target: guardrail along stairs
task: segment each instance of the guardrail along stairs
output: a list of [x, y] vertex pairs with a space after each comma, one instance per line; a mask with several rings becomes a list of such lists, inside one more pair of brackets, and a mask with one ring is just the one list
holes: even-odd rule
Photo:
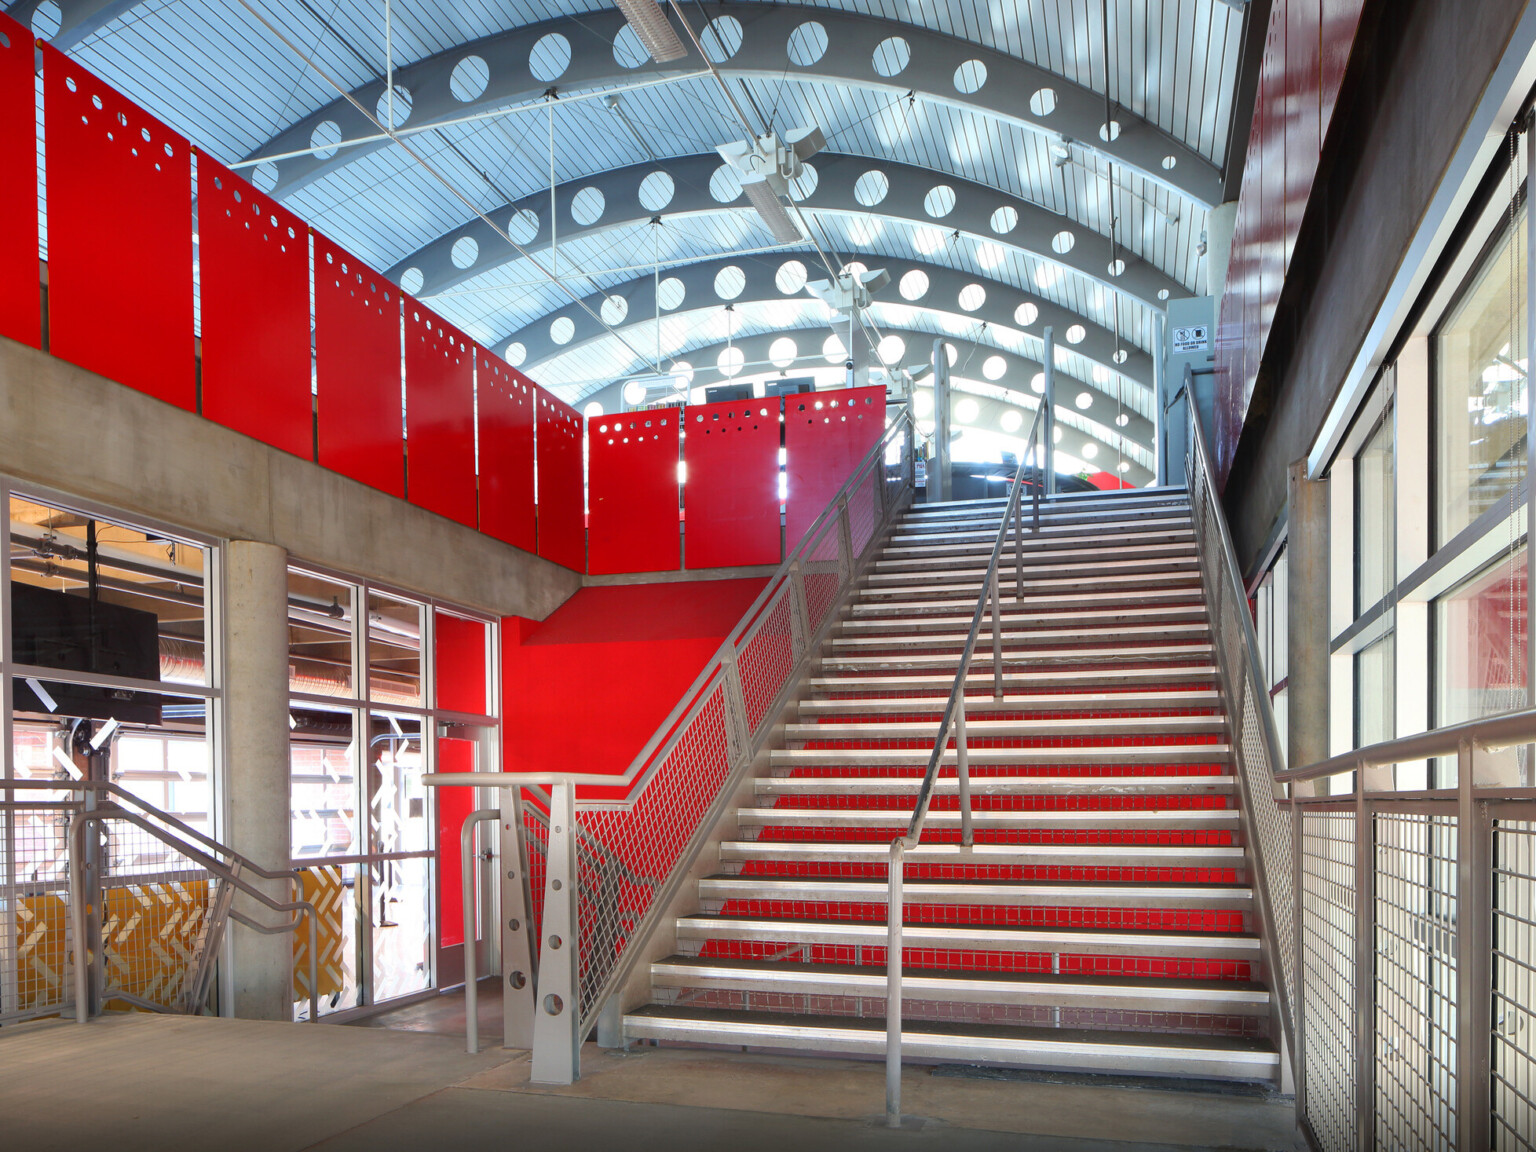
[[[987, 625], [964, 692], [974, 846], [962, 846], [956, 747], [946, 751], [920, 842], [906, 851], [902, 1048], [910, 1060], [1263, 1081], [1280, 1079], [1280, 1059], [1223, 709], [1187, 498], [1168, 490], [1053, 499], [1042, 504], [1039, 531], [1023, 530], [1023, 600], [1013, 594], [1013, 538], [1005, 540], [1001, 599], [1002, 699], [996, 698]], [[1004, 514], [1003, 500], [917, 506], [904, 516], [821, 651], [821, 662], [750, 805], [738, 809], [736, 837], [720, 843], [718, 871], [698, 882], [699, 912], [676, 920], [676, 954], [652, 965], [653, 1003], [624, 1015], [624, 1039], [879, 1056], [885, 1053], [887, 859], [892, 840], [907, 830]]]

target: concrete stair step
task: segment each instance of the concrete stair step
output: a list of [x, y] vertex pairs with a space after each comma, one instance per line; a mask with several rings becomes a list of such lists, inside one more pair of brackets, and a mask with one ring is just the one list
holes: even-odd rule
[[[911, 905], [945, 904], [1000, 907], [1250, 910], [1253, 906], [1252, 889], [1239, 885], [1087, 882], [1041, 882], [985, 880], [906, 880], [903, 885], [905, 901]], [[889, 894], [885, 878], [864, 880], [833, 877], [718, 875], [699, 880], [698, 895], [706, 901], [752, 900], [797, 903], [885, 904]]]
[[[1254, 961], [1259, 958], [1261, 943], [1258, 935], [1242, 933], [1072, 928], [1000, 927], [960, 924], [929, 925], [908, 923], [903, 926], [903, 948], [971, 952], [1044, 952], [1076, 955], [1173, 957]], [[886, 924], [697, 914], [678, 918], [676, 930], [679, 944], [719, 941], [817, 946], [885, 947], [888, 929]]]
[[[1075, 844], [976, 844], [968, 848], [955, 843], [921, 843], [904, 853], [908, 864], [1022, 867], [1195, 868], [1244, 868], [1244, 848], [1234, 845]], [[815, 866], [837, 864], [889, 864], [889, 842], [733, 840], [720, 843], [720, 860], [724, 863], [766, 862]]]
[[[902, 1029], [903, 1056], [910, 1060], [971, 1064], [980, 1063], [1086, 1071], [1190, 1076], [1251, 1081], [1271, 1080], [1278, 1074], [1279, 1056], [1267, 1042], [1184, 1035], [904, 1022]], [[625, 1015], [623, 1025], [626, 1039], [747, 1047], [844, 1055], [881, 1056], [886, 1048], [883, 1020], [761, 1014], [652, 1006]]]
[[[1168, 795], [1234, 795], [1236, 778], [1228, 775], [1098, 776], [972, 776], [969, 789], [973, 798], [988, 796], [1084, 796], [1096, 798]], [[828, 796], [887, 796], [916, 797], [923, 776], [915, 774], [903, 777], [761, 777], [754, 781], [754, 794], [761, 797]], [[958, 796], [958, 777], [946, 774], [934, 780], [933, 796]]]
[[[1066, 719], [970, 720], [967, 712], [967, 738], [971, 741], [992, 738], [1081, 735], [1085, 736], [1220, 733], [1227, 729], [1224, 716], [1150, 716], [1106, 717], [1088, 716]], [[803, 741], [936, 738], [935, 723], [924, 721], [872, 721], [864, 722], [792, 723], [785, 727], [786, 738], [793, 741]]]
[[[966, 694], [967, 718], [975, 717], [978, 721], [989, 713], [1000, 711], [1045, 712], [1079, 711], [1086, 712], [1111, 712], [1219, 708], [1223, 702], [1216, 688], [1171, 691], [1148, 689], [1113, 692], [1006, 693], [1001, 701], [995, 700], [990, 691]], [[946, 694], [850, 699], [816, 696], [801, 702], [798, 710], [802, 721], [835, 717], [876, 717], [883, 714], [922, 715], [936, 723], [948, 700]]]
[[[1225, 742], [1145, 745], [1098, 745], [1042, 746], [1022, 748], [972, 747], [967, 750], [970, 767], [1034, 764], [1135, 764], [1139, 765], [1227, 763], [1230, 759], [1230, 748]], [[922, 746], [910, 748], [794, 748], [773, 750], [770, 754], [771, 767], [778, 768], [857, 766], [861, 767], [926, 765], [932, 749]], [[950, 747], [943, 754], [940, 764], [956, 764], [956, 751]]]
[[[930, 971], [905, 969], [902, 974], [903, 999], [1011, 1006], [1073, 1006], [1162, 1012], [1257, 1015], [1267, 1013], [1271, 1002], [1270, 990], [1254, 982], [1194, 980], [1166, 980], [1068, 975]], [[674, 956], [651, 964], [652, 987], [664, 989], [704, 989], [830, 997], [884, 999], [887, 976], [884, 965], [859, 967], [838, 965]]]
[[[1239, 827], [1240, 813], [1234, 809], [1004, 810], [972, 807], [972, 827], [978, 831], [1092, 830], [1097, 831], [1144, 830], [1188, 831], [1192, 830], [1235, 831]], [[749, 807], [736, 810], [738, 827], [751, 827], [879, 830], [884, 829], [905, 829], [912, 815], [911, 807], [877, 809], [816, 807]], [[959, 810], [929, 810], [925, 826], [932, 830], [954, 830], [963, 827]]]

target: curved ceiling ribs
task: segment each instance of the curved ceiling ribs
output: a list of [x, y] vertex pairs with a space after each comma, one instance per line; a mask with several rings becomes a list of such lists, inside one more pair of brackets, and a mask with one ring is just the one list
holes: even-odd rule
[[[1060, 390], [1058, 426], [1062, 433], [1058, 449], [1113, 470], [1114, 464], [1100, 454], [1116, 452], [1112, 417], [1105, 421], [1096, 419], [1097, 404], [1085, 412], [1072, 403], [1074, 389]], [[741, 352], [746, 365], [770, 364], [772, 342], [786, 337], [799, 341], [815, 341], [826, 329], [796, 328], [715, 343], [692, 350], [697, 359], [691, 383], [694, 387], [731, 382], [715, 365], [715, 359], [729, 346]], [[980, 414], [974, 422], [957, 421], [954, 427], [995, 425], [1004, 408], [1022, 408], [1026, 417], [1018, 430], [1001, 429], [1009, 434], [1027, 430], [1029, 416], [1038, 400], [1034, 393], [1012, 389], [1005, 396], [991, 397], [965, 391], [963, 386], [956, 389], [955, 400], [967, 394], [977, 401]], [[1138, 485], [1148, 483], [1153, 476], [1142, 460], [1150, 456], [1152, 432], [1149, 421], [1132, 414], [1122, 432], [1130, 448], [1125, 457], [1130, 466], [1125, 475], [1128, 481]], [[934, 337], [931, 333], [888, 327], [886, 331], [906, 338], [913, 359], [924, 359]], [[596, 400], [609, 412], [619, 411], [622, 379], [586, 397], [587, 401]], [[1038, 372], [1041, 366], [1027, 359], [997, 352], [1008, 361], [1009, 375]], [[980, 379], [975, 363], [967, 366], [963, 350], [951, 375], [965, 379]], [[806, 375], [812, 367], [803, 360], [787, 369], [787, 376]]]
[[[1053, 325], [1058, 346], [1081, 355], [1103, 369], [1103, 381], [1088, 385], [1110, 395], [1116, 373], [1145, 388], [1152, 385], [1152, 364], [1149, 355], [1122, 342], [1120, 363], [1113, 333], [1079, 318], [1075, 313], [1009, 285], [944, 266], [905, 260], [865, 257], [868, 266], [886, 268], [892, 282], [875, 297], [875, 305], [887, 310], [904, 307], [934, 311], [980, 325], [1023, 333], [1038, 345], [1045, 325]], [[802, 293], [804, 280], [826, 277], [812, 251], [788, 251], [769, 257], [712, 259], [668, 270], [662, 278], [642, 276], [585, 298], [584, 303], [616, 328], [654, 320], [659, 286], [663, 324], [670, 313], [791, 300], [821, 308], [820, 304]], [[521, 366], [534, 375], [539, 363], [609, 337], [608, 331], [574, 303], [550, 313], [496, 342], [496, 348], [506, 348], [508, 341], [522, 345]], [[801, 268], [786, 270], [783, 265], [794, 262]], [[566, 340], [555, 341], [557, 327]]]
[[[1106, 132], [1104, 95], [1020, 59], [966, 40], [902, 22], [821, 7], [699, 4], [696, 9], [711, 22], [728, 17], [743, 30], [738, 50], [717, 52], [721, 72], [728, 77], [793, 78], [887, 90], [988, 115], [1086, 148], [1206, 208], [1222, 201], [1221, 170], [1188, 145], [1123, 108], [1116, 109], [1114, 127]], [[536, 100], [551, 92], [622, 85], [638, 79], [694, 74], [706, 65], [693, 47], [682, 61], [659, 66], [641, 52], [631, 55], [614, 46], [625, 26], [618, 11], [608, 10], [517, 27], [395, 68], [393, 81], [412, 95], [405, 131], [436, 125]], [[385, 146], [376, 129], [346, 101], [338, 98], [295, 122], [247, 155], [248, 161], [279, 155], [272, 192], [280, 198], [360, 157]], [[552, 34], [564, 38], [570, 60], [562, 70], [540, 67], [536, 76], [530, 58], [541, 39]], [[825, 32], [825, 47], [797, 53], [799, 65], [787, 54], [792, 34], [810, 22]], [[487, 75], [471, 84], [453, 82], [456, 67], [470, 56], [483, 61]], [[352, 91], [364, 107], [373, 107], [387, 87], [382, 75]], [[310, 149], [322, 124], [321, 139], [368, 141], [314, 154], [286, 156]], [[707, 42], [730, 46], [734, 36], [723, 32]]]
[[[32, 29], [37, 36], [50, 42], [54, 48], [64, 52], [80, 43], [112, 21], [141, 4], [145, 0], [53, 0], [54, 7], [44, 7], [50, 0], [17, 0], [4, 11], [13, 19]], [[39, 9], [44, 10], [39, 19]]]
[[[996, 243], [1053, 263], [1150, 308], [1161, 309], [1165, 300], [1190, 295], [1184, 285], [1121, 248], [1120, 267], [1111, 268], [1106, 238], [1094, 230], [1033, 203], [971, 181], [906, 164], [824, 152], [809, 161], [816, 173], [815, 186], [800, 202], [808, 212], [833, 212], [898, 220]], [[653, 220], [735, 210], [746, 204], [737, 184], [729, 180], [711, 183], [723, 163], [717, 155], [692, 155], [613, 169], [557, 185], [554, 198], [558, 241], [566, 243]], [[399, 284], [413, 268], [422, 278], [415, 294], [428, 299], [521, 256], [483, 219], [476, 218], [426, 244], [384, 272]], [[551, 245], [550, 196], [546, 189], [487, 212], [528, 252], [544, 251]], [[577, 195], [602, 205], [601, 214], [588, 224], [579, 223], [572, 211]], [[714, 193], [723, 183], [733, 195], [723, 201]], [[929, 198], [940, 186], [953, 194]], [[941, 215], [928, 211], [950, 205]], [[596, 189], [601, 201], [585, 190]]]

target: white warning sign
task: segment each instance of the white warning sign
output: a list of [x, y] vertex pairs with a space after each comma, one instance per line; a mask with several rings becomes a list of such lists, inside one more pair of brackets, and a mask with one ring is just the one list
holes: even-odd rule
[[1172, 353], [1176, 355], [1208, 351], [1209, 345], [1209, 325], [1172, 328]]

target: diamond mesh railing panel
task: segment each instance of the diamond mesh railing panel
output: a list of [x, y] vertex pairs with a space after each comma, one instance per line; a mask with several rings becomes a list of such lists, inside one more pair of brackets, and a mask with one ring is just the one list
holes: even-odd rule
[[[101, 943], [104, 1003], [110, 1009], [139, 1001], [169, 1010], [179, 1009], [188, 981], [195, 976], [201, 951], [209, 942], [212, 915], [222, 882], [176, 849], [136, 825], [123, 820], [107, 820], [99, 823], [102, 869]], [[130, 998], [114, 1006], [113, 997]]]
[[1191, 518], [1201, 557], [1201, 572], [1229, 718], [1233, 723], [1235, 771], [1238, 776], [1253, 842], [1248, 845], [1259, 884], [1264, 929], [1279, 969], [1276, 975], [1285, 1029], [1294, 1036], [1293, 1009], [1296, 985], [1294, 860], [1295, 847], [1291, 822], [1275, 799], [1274, 773], [1283, 766], [1280, 749], [1273, 742], [1267, 695], [1254, 672], [1257, 654], [1249, 651], [1251, 620], [1240, 573], [1235, 570], [1224, 534], [1222, 512], [1204, 452], [1199, 448], [1198, 427], [1191, 425], [1191, 450], [1186, 459]]
[[577, 811], [577, 823], [586, 835], [579, 851], [579, 919], [581, 940], [580, 1011], [583, 1022], [594, 1012], [609, 977], [658, 892], [694, 836], [702, 833], [704, 819], [729, 774], [731, 762], [727, 746], [725, 684], [719, 679], [686, 717], [680, 734], [647, 787], [629, 810], [587, 809]]
[[522, 840], [526, 856], [527, 877], [530, 905], [531, 939], [542, 940], [543, 910], [547, 869], [549, 836], [549, 824], [546, 813], [538, 809], [531, 797], [526, 792], [522, 808]]
[[1455, 947], [1457, 924], [1457, 819], [1452, 816], [1377, 813], [1374, 821], [1375, 897], [1375, 1146], [1398, 1149], [1449, 1149], [1457, 1146], [1457, 969]]
[[747, 723], [752, 732], [756, 731], [791, 673], [795, 662], [792, 617], [792, 587], [786, 580], [761, 614], [738, 648], [737, 659]]
[[73, 1004], [73, 932], [69, 911], [68, 856], [67, 840], [70, 821], [80, 804], [65, 802], [31, 802], [24, 800], [0, 807], [0, 1023], [62, 1013]]
[[1492, 1075], [1491, 1146], [1499, 1151], [1536, 1149], [1536, 821], [1497, 820], [1493, 826], [1492, 955]]
[[802, 570], [809, 629], [814, 632], [821, 624], [832, 605], [836, 600], [842, 584], [840, 568], [838, 519], [830, 517], [806, 552]]
[[1354, 1152], [1356, 1141], [1355, 1025], [1356, 995], [1354, 972], [1357, 921], [1354, 813], [1304, 812], [1302, 816], [1301, 906], [1302, 910], [1302, 976], [1304, 1013], [1302, 1074], [1308, 1119], [1324, 1152]]
[[855, 557], [861, 557], [877, 532], [880, 516], [878, 504], [878, 490], [881, 474], [880, 468], [871, 468], [850, 496], [848, 505], [850, 540], [852, 552]]

